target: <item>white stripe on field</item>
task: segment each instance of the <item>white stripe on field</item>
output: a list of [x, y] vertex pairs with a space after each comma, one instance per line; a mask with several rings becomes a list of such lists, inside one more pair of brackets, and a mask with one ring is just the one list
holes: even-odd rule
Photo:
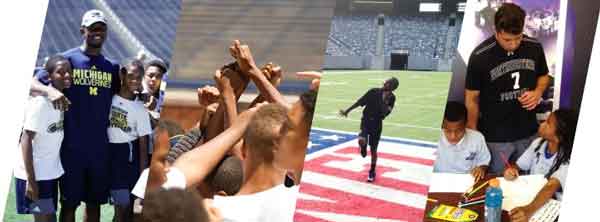
[[295, 213], [299, 213], [322, 219], [327, 221], [342, 222], [402, 222], [404, 221], [397, 220], [385, 219], [381, 219], [370, 217], [341, 214], [323, 212], [304, 210], [298, 209]]
[[[379, 157], [377, 163], [378, 167], [384, 166], [390, 168], [397, 169], [397, 171], [387, 172], [381, 175], [376, 175], [379, 177], [383, 177], [401, 181], [409, 182], [422, 185], [429, 185], [430, 177], [432, 173], [433, 167], [425, 165], [414, 163], [395, 160], [387, 159]], [[326, 166], [343, 170], [358, 172], [364, 171], [369, 168], [370, 160], [370, 155], [363, 159], [359, 154], [340, 154], [336, 153], [333, 155], [341, 157], [352, 158], [352, 160], [346, 161], [339, 161], [333, 160], [323, 164]]]
[[426, 195], [393, 189], [364, 182], [361, 182], [314, 172], [305, 170], [303, 174], [302, 183], [308, 183], [323, 187], [366, 197], [394, 203], [421, 209], [425, 208]]

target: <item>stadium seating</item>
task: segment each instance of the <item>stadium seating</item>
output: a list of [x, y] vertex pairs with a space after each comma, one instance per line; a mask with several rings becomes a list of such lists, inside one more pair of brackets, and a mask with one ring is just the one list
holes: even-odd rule
[[242, 39], [251, 46], [257, 62], [261, 63], [273, 61], [283, 66], [286, 72], [284, 78], [292, 77], [289, 80], [296, 80], [292, 75], [287, 75], [295, 71], [319, 69], [323, 59], [325, 44], [329, 31], [332, 9], [336, 1], [284, 0], [257, 0], [253, 1], [237, 0], [216, 1], [212, 0], [187, 0], [184, 4], [178, 26], [173, 64], [173, 73], [176, 79], [183, 80], [211, 79], [215, 69], [219, 68], [223, 63], [232, 60], [227, 50], [233, 39]]
[[130, 0], [126, 1], [118, 0], [105, 0], [111, 8], [117, 15], [125, 25], [144, 45], [152, 53], [161, 58], [170, 60], [172, 53], [173, 42], [175, 38], [177, 20], [181, 6], [180, 1], [162, 1]]
[[[172, 51], [172, 46], [175, 34], [175, 26], [180, 6], [180, 1], [156, 1], [134, 0], [125, 1], [113, 0], [106, 0], [107, 5], [111, 8], [124, 24], [133, 34], [150, 52], [159, 57], [167, 59], [171, 57]], [[46, 21], [43, 31], [42, 38], [36, 64], [40, 66], [43, 62], [44, 57], [61, 52], [77, 46], [83, 41], [79, 32], [82, 16], [87, 10], [99, 8], [98, 3], [92, 0], [61, 0], [59, 1], [51, 1], [48, 6]], [[117, 30], [109, 28], [108, 36], [103, 49], [103, 54], [107, 57], [119, 62], [125, 59], [136, 55], [136, 51], [126, 49], [128, 43], [117, 36]]]
[[[446, 48], [447, 39], [458, 42], [458, 38], [461, 19], [457, 19], [457, 28], [455, 32], [448, 32], [449, 28], [448, 23], [449, 17], [437, 15], [404, 15], [402, 16], [395, 15], [391, 16], [386, 16], [384, 31], [384, 55], [389, 55], [391, 51], [401, 49], [409, 50], [410, 55], [419, 55], [431, 58], [453, 58], [455, 52], [451, 49]], [[377, 27], [377, 15], [349, 15], [347, 16], [334, 16], [331, 26], [331, 31], [327, 47], [326, 54], [334, 56], [359, 55], [375, 55]], [[447, 38], [448, 33], [452, 33], [451, 38]]]

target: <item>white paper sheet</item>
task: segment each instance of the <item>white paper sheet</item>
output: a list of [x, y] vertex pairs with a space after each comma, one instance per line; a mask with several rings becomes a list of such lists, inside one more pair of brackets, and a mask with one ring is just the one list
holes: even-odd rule
[[469, 174], [464, 174], [442, 173], [433, 173], [430, 182], [429, 192], [444, 192], [463, 193], [469, 189], [474, 183], [474, 178]]
[[503, 200], [502, 209], [509, 211], [516, 207], [526, 205], [530, 203], [547, 182], [543, 175], [524, 175], [519, 177], [513, 181], [508, 181], [503, 178], [499, 177], [500, 184], [503, 194], [504, 198]]

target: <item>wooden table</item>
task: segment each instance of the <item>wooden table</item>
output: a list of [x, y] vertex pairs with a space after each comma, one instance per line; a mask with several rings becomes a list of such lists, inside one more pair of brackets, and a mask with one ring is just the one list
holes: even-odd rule
[[[441, 222], [445, 220], [441, 220], [430, 218], [426, 215], [437, 205], [442, 204], [453, 206], [457, 206], [459, 201], [463, 200], [462, 193], [441, 192], [437, 193], [429, 193], [427, 198], [438, 200], [438, 203], [428, 201], [425, 209], [424, 221], [429, 222]], [[484, 203], [479, 204], [465, 207], [463, 208], [468, 209], [475, 211], [479, 214], [477, 222], [485, 222], [484, 213]], [[503, 210], [502, 215], [502, 222], [509, 222], [510, 218], [507, 211]], [[470, 197], [477, 197], [485, 194], [487, 186], [481, 189]], [[479, 182], [473, 187], [477, 187], [481, 184], [489, 179], [494, 178], [493, 176], [489, 176], [484, 180]]]

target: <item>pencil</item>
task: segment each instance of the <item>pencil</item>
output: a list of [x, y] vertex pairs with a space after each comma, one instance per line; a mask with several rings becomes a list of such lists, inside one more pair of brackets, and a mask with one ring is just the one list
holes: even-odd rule
[[484, 200], [478, 200], [480, 201], [469, 202], [471, 203], [459, 204], [458, 207], [460, 208], [474, 205], [483, 203], [486, 201]]
[[476, 201], [474, 200], [479, 200], [485, 198], [485, 195], [483, 195], [476, 197], [467, 199], [466, 201], [469, 202]]
[[467, 195], [470, 196], [477, 192], [478, 191], [489, 183], [489, 180], [485, 182], [478, 187], [476, 188]]
[[510, 168], [511, 166], [511, 165], [508, 161], [508, 160], [505, 155], [504, 152], [500, 152], [502, 158], [505, 164], [506, 169], [507, 168]]

